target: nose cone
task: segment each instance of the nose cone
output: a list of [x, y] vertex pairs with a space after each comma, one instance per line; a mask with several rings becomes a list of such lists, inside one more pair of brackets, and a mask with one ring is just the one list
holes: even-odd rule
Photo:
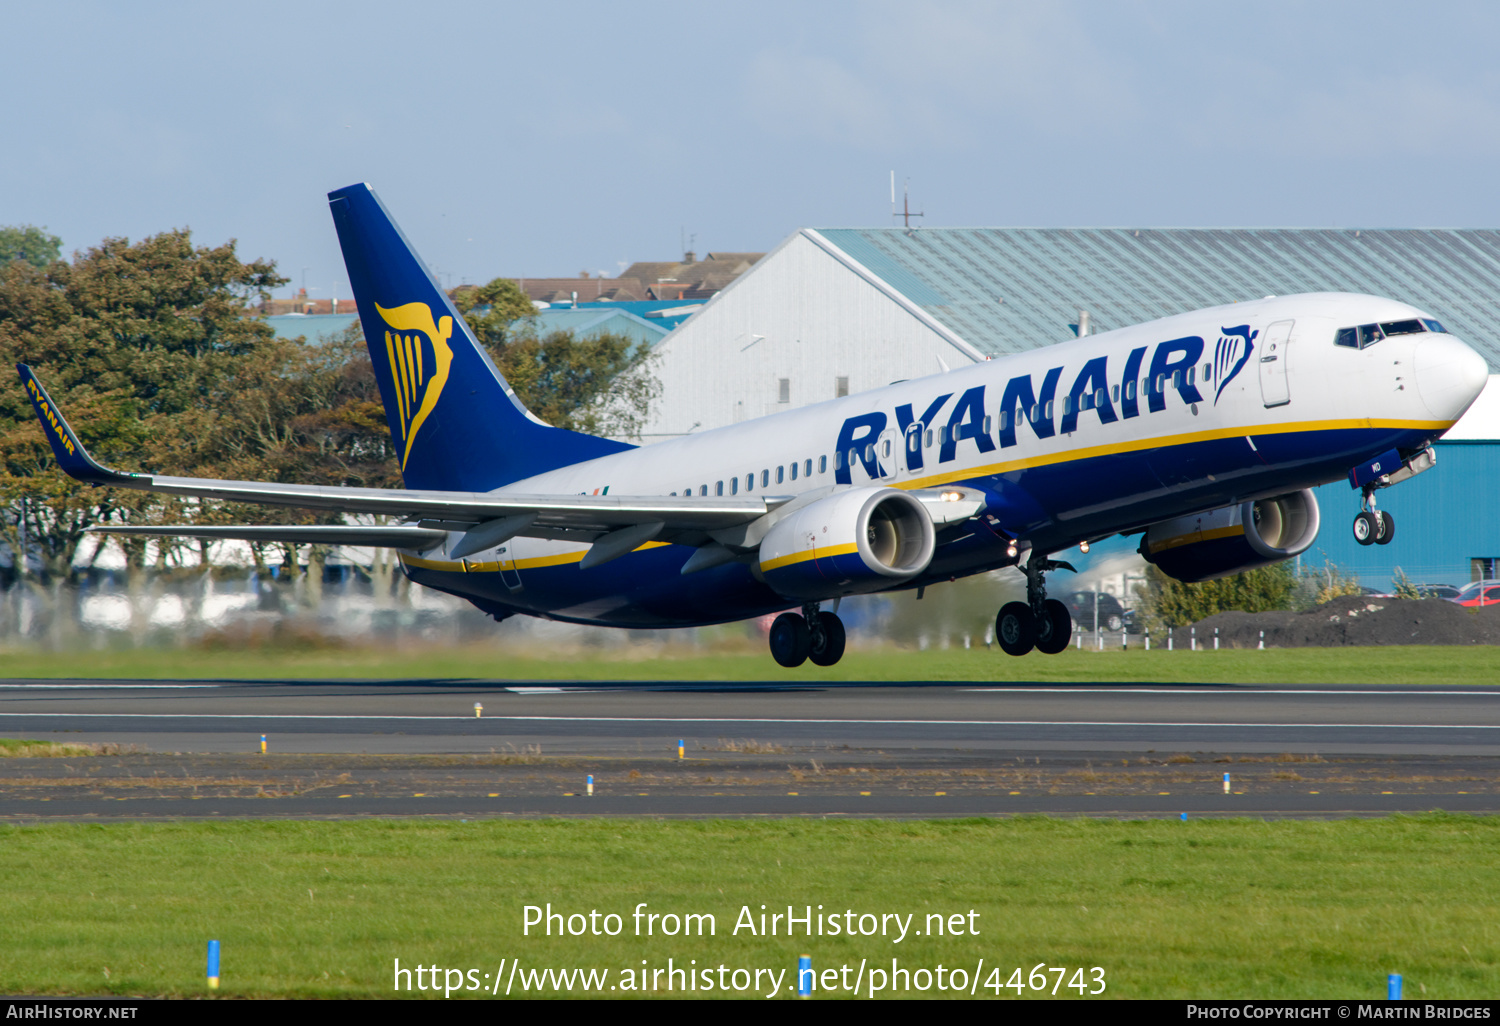
[[1488, 367], [1483, 357], [1459, 339], [1447, 334], [1424, 334], [1417, 345], [1414, 359], [1417, 388], [1423, 403], [1437, 419], [1455, 422], [1480, 394], [1487, 381]]

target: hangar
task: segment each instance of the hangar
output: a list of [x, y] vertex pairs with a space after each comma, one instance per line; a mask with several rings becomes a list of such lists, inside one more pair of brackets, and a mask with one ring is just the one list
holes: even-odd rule
[[[1054, 343], [1080, 334], [1117, 328], [1184, 311], [1267, 296], [1319, 291], [1345, 291], [1389, 296], [1426, 309], [1483, 354], [1491, 368], [1490, 388], [1438, 452], [1440, 470], [1381, 493], [1382, 506], [1396, 516], [1404, 535], [1390, 546], [1357, 546], [1346, 526], [1357, 508], [1358, 494], [1337, 483], [1318, 490], [1325, 525], [1308, 558], [1330, 559], [1374, 587], [1387, 586], [1397, 564], [1415, 581], [1461, 583], [1476, 573], [1492, 572], [1500, 552], [1500, 302], [1500, 231], [1489, 229], [1244, 228], [924, 228], [801, 228], [718, 293], [656, 346], [663, 393], [642, 441], [662, 440]], [[1119, 546], [1095, 546], [1102, 556]]]

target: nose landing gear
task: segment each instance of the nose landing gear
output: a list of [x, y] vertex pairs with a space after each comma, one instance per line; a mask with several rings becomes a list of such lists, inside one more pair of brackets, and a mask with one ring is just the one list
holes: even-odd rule
[[1391, 514], [1377, 509], [1373, 489], [1367, 488], [1364, 492], [1361, 504], [1363, 508], [1353, 521], [1352, 530], [1355, 540], [1361, 545], [1379, 544], [1383, 545], [1388, 544], [1393, 540], [1395, 532], [1394, 519]]
[[1046, 598], [1044, 578], [1045, 572], [1055, 569], [1077, 570], [1067, 562], [1051, 560], [1034, 551], [1023, 569], [1027, 579], [1028, 602], [1009, 602], [999, 612], [996, 622], [996, 637], [1003, 651], [1012, 656], [1025, 655], [1034, 648], [1046, 654], [1058, 654], [1066, 648], [1071, 637], [1072, 621], [1066, 606], [1060, 600]]
[[842, 621], [834, 612], [822, 611], [816, 602], [803, 605], [802, 615], [788, 612], [781, 615], [773, 622], [769, 636], [769, 645], [774, 659], [784, 667], [793, 668], [810, 659], [815, 665], [828, 666], [836, 664], [845, 652], [846, 634]]
[[1394, 539], [1395, 527], [1392, 516], [1376, 508], [1375, 492], [1401, 482], [1434, 467], [1436, 460], [1435, 451], [1429, 446], [1404, 458], [1399, 450], [1390, 450], [1376, 458], [1351, 469], [1349, 475], [1351, 486], [1361, 489], [1361, 511], [1354, 520], [1352, 529], [1355, 540], [1361, 545], [1388, 544]]

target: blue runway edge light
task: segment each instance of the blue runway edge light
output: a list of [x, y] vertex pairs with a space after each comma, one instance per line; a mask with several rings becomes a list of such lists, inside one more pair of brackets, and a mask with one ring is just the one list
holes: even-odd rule
[[217, 989], [219, 985], [220, 969], [220, 942], [216, 940], [209, 940], [207, 946], [207, 969], [206, 973], [210, 989]]

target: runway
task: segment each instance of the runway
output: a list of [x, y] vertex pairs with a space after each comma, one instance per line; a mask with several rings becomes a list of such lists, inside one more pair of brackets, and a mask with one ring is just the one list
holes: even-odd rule
[[277, 752], [391, 754], [484, 753], [509, 746], [542, 745], [550, 755], [615, 755], [732, 737], [805, 745], [897, 746], [919, 750], [959, 746], [994, 750], [1109, 751], [1189, 750], [1500, 756], [1500, 688], [1449, 689], [1222, 685], [750, 685], [630, 684], [563, 687], [546, 683], [406, 681], [266, 682], [0, 681], [0, 735], [134, 743], [156, 751], [231, 753], [257, 751], [261, 734], [269, 735]]
[[[137, 754], [99, 759], [11, 760], [0, 771], [0, 817], [484, 815], [999, 815], [1035, 812], [1093, 815], [1358, 815], [1429, 810], [1500, 812], [1500, 688], [1274, 686], [913, 684], [909, 685], [536, 684], [487, 681], [11, 681], [0, 681], [0, 736], [135, 745]], [[1220, 777], [1228, 769], [1239, 783], [1225, 796]], [[597, 779], [592, 800], [581, 785], [591, 770]], [[261, 734], [271, 754], [259, 757]]]

